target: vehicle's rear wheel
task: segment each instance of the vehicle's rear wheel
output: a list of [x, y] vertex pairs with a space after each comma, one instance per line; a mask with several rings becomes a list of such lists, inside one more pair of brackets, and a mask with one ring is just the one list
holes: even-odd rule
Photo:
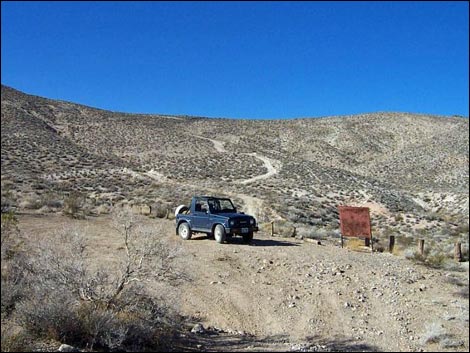
[[243, 242], [248, 244], [252, 242], [253, 238], [253, 232], [250, 232], [246, 234], [243, 234]]
[[224, 243], [226, 239], [226, 237], [225, 228], [221, 225], [219, 224], [215, 226], [214, 233], [215, 240], [219, 243]]
[[181, 238], [185, 240], [187, 240], [191, 239], [191, 234], [192, 236], [191, 230], [188, 223], [186, 222], [184, 222], [180, 224], [178, 228], [178, 233]]

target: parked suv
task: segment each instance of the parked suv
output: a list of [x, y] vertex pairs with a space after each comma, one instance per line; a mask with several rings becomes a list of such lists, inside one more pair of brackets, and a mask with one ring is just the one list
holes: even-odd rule
[[223, 198], [204, 196], [196, 196], [192, 198], [190, 206], [181, 205], [176, 210], [176, 234], [180, 235], [184, 240], [189, 240], [194, 232], [205, 233], [210, 237], [214, 237], [218, 243], [223, 243], [235, 235], [242, 236], [245, 243], [249, 243], [252, 241], [254, 232], [258, 231], [258, 227], [255, 218], [242, 212], [238, 212], [229, 198]]

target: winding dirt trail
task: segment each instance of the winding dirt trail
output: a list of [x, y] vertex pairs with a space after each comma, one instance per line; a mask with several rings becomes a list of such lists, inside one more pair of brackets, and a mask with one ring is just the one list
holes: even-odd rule
[[[243, 155], [247, 155], [252, 156], [260, 160], [264, 163], [265, 168], [267, 169], [267, 173], [255, 176], [251, 178], [243, 180], [237, 182], [241, 184], [246, 184], [254, 182], [258, 180], [266, 179], [271, 177], [278, 173], [278, 172], [281, 167], [280, 161], [268, 158], [264, 156], [260, 155], [256, 153], [242, 153]], [[197, 135], [194, 135], [195, 137], [206, 140], [212, 142], [216, 151], [222, 153], [227, 153], [227, 150], [225, 148], [225, 142]]]
[[194, 138], [195, 137], [209, 141], [213, 143], [215, 150], [221, 153], [226, 153], [227, 151], [224, 146], [225, 144], [225, 142], [220, 141], [212, 139], [197, 135], [194, 135]]
[[[242, 180], [236, 181], [236, 183], [241, 184], [247, 184], [252, 183], [259, 180], [267, 179], [277, 174], [281, 166], [281, 162], [255, 153], [241, 153], [244, 155], [248, 155], [256, 158], [263, 162], [267, 172], [263, 174], [257, 175], [251, 178]], [[249, 196], [245, 194], [239, 193], [229, 193], [229, 195], [238, 197], [243, 200], [244, 204], [244, 212], [253, 216], [258, 219], [260, 215], [258, 211], [263, 209], [263, 202], [261, 199]], [[201, 136], [197, 135], [194, 135], [195, 137], [206, 140], [212, 142], [216, 151], [220, 153], [225, 153], [229, 152], [225, 149], [225, 142]]]
[[268, 158], [264, 156], [259, 155], [256, 153], [248, 153], [245, 155], [250, 155], [262, 161], [268, 171], [267, 173], [253, 177], [252, 178], [241, 181], [239, 182], [242, 184], [246, 184], [251, 183], [255, 181], [269, 178], [273, 176], [278, 173], [278, 169], [273, 165], [280, 165], [280, 162], [276, 160], [276, 161]]

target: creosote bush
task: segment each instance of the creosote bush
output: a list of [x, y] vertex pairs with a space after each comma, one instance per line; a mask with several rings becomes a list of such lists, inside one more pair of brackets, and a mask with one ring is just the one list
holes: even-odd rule
[[66, 198], [65, 198], [63, 206], [63, 213], [68, 216], [72, 218], [83, 218], [85, 214], [84, 213], [85, 197], [81, 194], [77, 192], [73, 192]]
[[[14, 257], [9, 260], [11, 274], [5, 278], [2, 270], [2, 316], [7, 315], [17, 323], [29, 338], [52, 339], [64, 343], [90, 349], [135, 351], [140, 350], [165, 350], [175, 332], [180, 319], [173, 308], [164, 301], [148, 293], [145, 283], [152, 278], [158, 281], [174, 282], [183, 279], [184, 275], [173, 269], [172, 261], [178, 250], [170, 249], [158, 239], [158, 229], [142, 227], [135, 215], [126, 210], [115, 211], [114, 226], [121, 236], [124, 251], [119, 253], [118, 270], [112, 271], [110, 267], [90, 268], [86, 262], [87, 254], [86, 236], [80, 228], [64, 228], [28, 244], [28, 257], [19, 261]], [[5, 340], [10, 340], [12, 347], [15, 342], [10, 334]], [[14, 273], [23, 275], [20, 282]], [[2, 330], [2, 347], [4, 338]], [[8, 307], [3, 305], [8, 302]]]

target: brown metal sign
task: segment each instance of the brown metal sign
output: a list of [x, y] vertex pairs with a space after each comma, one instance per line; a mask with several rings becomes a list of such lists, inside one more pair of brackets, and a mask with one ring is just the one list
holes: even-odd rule
[[367, 238], [371, 238], [370, 212], [368, 207], [361, 207], [339, 206], [339, 210], [340, 224], [342, 236], [359, 237]]

